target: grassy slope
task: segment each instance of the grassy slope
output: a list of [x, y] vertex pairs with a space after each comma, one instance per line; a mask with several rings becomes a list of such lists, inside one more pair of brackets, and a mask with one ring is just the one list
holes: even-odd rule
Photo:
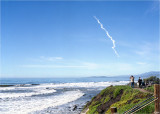
[[148, 91], [150, 92], [154, 92], [154, 85], [151, 86], [144, 89]]
[[[90, 102], [85, 106], [88, 107], [89, 107], [89, 112], [88, 110], [87, 114], [96, 114], [104, 112], [107, 114], [110, 113], [110, 107], [117, 107], [118, 111], [118, 113], [122, 113], [129, 109], [133, 106], [143, 101], [148, 97], [152, 95], [148, 93], [143, 93], [138, 90], [132, 89], [131, 87], [127, 86], [110, 86], [103, 90], [96, 96], [92, 98], [91, 102]], [[153, 103], [143, 109], [137, 112], [137, 114], [139, 113], [148, 114], [154, 112], [154, 105]]]

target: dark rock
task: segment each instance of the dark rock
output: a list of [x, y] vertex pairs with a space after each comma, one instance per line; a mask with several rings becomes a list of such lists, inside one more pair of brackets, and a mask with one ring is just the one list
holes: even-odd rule
[[73, 110], [74, 112], [77, 108], [77, 105], [74, 105]]

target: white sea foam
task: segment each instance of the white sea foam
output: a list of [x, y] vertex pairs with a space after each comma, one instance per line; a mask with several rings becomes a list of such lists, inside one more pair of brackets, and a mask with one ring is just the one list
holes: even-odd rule
[[44, 87], [60, 88], [72, 88], [79, 87], [92, 88], [107, 87], [111, 85], [126, 85], [126, 84], [130, 82], [128, 81], [120, 81], [118, 82], [86, 82], [72, 83], [67, 83], [53, 84], [54, 83], [47, 84], [43, 84], [39, 86]]
[[[38, 95], [42, 95], [56, 92], [57, 91], [53, 89], [49, 89], [42, 87], [15, 87], [11, 88], [12, 87], [8, 88], [4, 88], [0, 90], [4, 92], [1, 92], [0, 93], [0, 98], [10, 98], [25, 97]], [[9, 92], [5, 92], [6, 91], [11, 91]], [[22, 91], [24, 92], [21, 92]]]
[[69, 102], [75, 101], [77, 99], [84, 95], [85, 94], [80, 91], [68, 91], [56, 96], [39, 98], [33, 99], [33, 98], [29, 100], [23, 99], [15, 101], [16, 100], [10, 101], [1, 102], [0, 106], [1, 112], [1, 114], [26, 114], [31, 113], [31, 114], [35, 112], [35, 111], [39, 111], [45, 109], [49, 107], [53, 107], [65, 104]]
[[56, 90], [38, 90], [40, 91], [36, 90], [34, 92], [22, 93], [12, 93], [14, 92], [10, 93], [0, 93], [0, 98], [11, 98], [22, 97], [26, 97], [31, 96], [40, 95], [52, 93], [56, 92]]
[[0, 90], [13, 90], [17, 87], [12, 86], [14, 87], [0, 87]]
[[[10, 98], [31, 96], [36, 95], [47, 94], [51, 93], [56, 92], [55, 88], [77, 88], [81, 87], [88, 88], [102, 88], [100, 89], [107, 87], [111, 85], [124, 85], [130, 82], [128, 81], [121, 81], [117, 82], [87, 82], [71, 83], [65, 83], [55, 84], [51, 83], [38, 85], [37, 86], [23, 87], [2, 87], [1, 86], [0, 91], [6, 91], [12, 90], [17, 91], [25, 90], [25, 91], [29, 90], [31, 92], [24, 92], [26, 93], [21, 92], [15, 93], [16, 92], [9, 93], [5, 92], [7, 93], [2, 93], [0, 92], [0, 98]], [[48, 88], [50, 89], [47, 89]]]

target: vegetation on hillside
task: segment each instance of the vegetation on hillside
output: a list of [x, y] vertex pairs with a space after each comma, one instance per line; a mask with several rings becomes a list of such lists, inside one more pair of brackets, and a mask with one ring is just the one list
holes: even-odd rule
[[144, 88], [146, 90], [150, 92], [154, 93], [154, 85]]
[[159, 78], [155, 76], [151, 76], [151, 77], [144, 79], [143, 78], [144, 82], [149, 83], [150, 82], [154, 84], [160, 84], [160, 79]]
[[[122, 113], [126, 111], [131, 108], [131, 107], [136, 105], [145, 100], [152, 95], [149, 93], [145, 93], [141, 92], [138, 90], [132, 88], [128, 86], [110, 86], [100, 92], [97, 96], [93, 97], [91, 101], [85, 106], [85, 108], [89, 108], [89, 112], [88, 110], [87, 114], [99, 114], [103, 113], [108, 114], [110, 113], [110, 107], [117, 107], [118, 111], [118, 113]], [[154, 112], [154, 104], [152, 103], [143, 109], [137, 112], [137, 113], [141, 113], [146, 114]]]
[[[151, 77], [144, 79], [143, 78], [144, 82], [149, 83], [149, 82], [153, 84], [160, 84], [160, 79], [155, 76], [151, 76]], [[150, 85], [152, 86], [148, 86], [144, 89], [150, 92], [154, 92], [154, 85]]]

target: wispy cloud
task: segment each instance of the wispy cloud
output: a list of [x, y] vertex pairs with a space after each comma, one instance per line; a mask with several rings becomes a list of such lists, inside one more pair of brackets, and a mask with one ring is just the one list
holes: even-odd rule
[[50, 57], [40, 56], [41, 61], [42, 60], [49, 61], [62, 60], [64, 58], [62, 57]]
[[138, 65], [146, 65], [148, 63], [142, 62], [137, 62]]
[[92, 69], [96, 69], [100, 66], [98, 64], [94, 63], [84, 62], [83, 65], [87, 67], [85, 68]]
[[137, 50], [134, 52], [140, 56], [145, 56], [150, 55], [150, 54], [153, 49], [151, 48], [153, 48], [153, 44], [147, 42], [143, 43], [142, 43], [139, 48], [139, 50]]
[[147, 14], [157, 11], [159, 11], [159, 0], [153, 0], [149, 8], [146, 10], [145, 14]]
[[41, 56], [36, 58], [32, 58], [29, 60], [39, 62], [48, 62], [46, 61], [51, 62], [59, 61], [65, 59], [62, 57], [49, 57], [45, 56]]
[[67, 65], [44, 65], [36, 64], [33, 64], [29, 65], [20, 65], [21, 67], [32, 68], [84, 68], [87, 66], [81, 66]]
[[129, 71], [133, 70], [133, 68], [131, 64], [127, 63], [117, 63], [114, 65], [114, 69], [117, 71]]
[[75, 65], [74, 64], [66, 65], [49, 65], [35, 64], [21, 65], [20, 66], [20, 67], [31, 68], [81, 68], [90, 69], [94, 69], [98, 68], [98, 64], [93, 63], [83, 62], [83, 63]]

